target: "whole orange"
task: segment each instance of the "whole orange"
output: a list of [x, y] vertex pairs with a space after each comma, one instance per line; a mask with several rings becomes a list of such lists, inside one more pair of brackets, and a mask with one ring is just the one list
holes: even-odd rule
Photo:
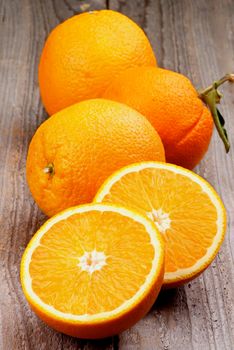
[[38, 205], [47, 215], [51, 216], [64, 209], [82, 203], [91, 202], [102, 182], [116, 170], [126, 165], [136, 162], [147, 160], [165, 161], [164, 150], [160, 137], [146, 118], [131, 108], [123, 104], [102, 99], [95, 99], [81, 102], [71, 106], [57, 113], [43, 123], [38, 129], [33, 137], [28, 151], [26, 172], [29, 186], [33, 196]]
[[39, 68], [39, 83], [42, 100], [48, 113], [52, 114], [70, 105], [83, 100], [100, 97], [105, 90], [112, 79], [120, 72], [128, 68], [138, 66], [156, 66], [156, 60], [150, 43], [143, 31], [139, 26], [126, 16], [117, 12], [109, 10], [102, 10], [89, 12], [74, 16], [56, 27], [50, 34], [45, 44], [41, 57]]
[[124, 103], [135, 109], [147, 117], [159, 134], [164, 145], [166, 158], [167, 162], [173, 163], [191, 169], [197, 165], [204, 155], [208, 148], [212, 134], [213, 126], [213, 122], [211, 114], [209, 110], [200, 99], [197, 92], [188, 78], [178, 73], [164, 69], [153, 67], [140, 67], [126, 70], [117, 77], [107, 89], [103, 95], [103, 97]]

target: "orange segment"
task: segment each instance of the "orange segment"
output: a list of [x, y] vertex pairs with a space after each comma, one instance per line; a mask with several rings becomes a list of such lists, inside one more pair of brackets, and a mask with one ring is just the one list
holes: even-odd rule
[[154, 162], [145, 162], [133, 165], [124, 168], [112, 175], [103, 185], [96, 196], [95, 201], [99, 202], [116, 203], [130, 207], [147, 216], [154, 222], [164, 238], [166, 243], [165, 273], [164, 280], [164, 285], [174, 285], [183, 283], [191, 279], [196, 276], [208, 266], [215, 256], [223, 240], [226, 226], [226, 217], [224, 207], [220, 199], [212, 187], [202, 178], [190, 171], [174, 165]]
[[162, 284], [164, 268], [164, 261], [163, 244], [160, 234], [150, 220], [132, 211], [112, 205], [93, 204], [72, 208], [57, 215], [45, 223], [32, 239], [23, 256], [21, 268], [21, 279], [24, 292], [31, 306], [42, 319], [56, 329], [68, 334], [81, 337], [102, 337], [117, 333], [129, 327], [147, 312], [155, 300]]

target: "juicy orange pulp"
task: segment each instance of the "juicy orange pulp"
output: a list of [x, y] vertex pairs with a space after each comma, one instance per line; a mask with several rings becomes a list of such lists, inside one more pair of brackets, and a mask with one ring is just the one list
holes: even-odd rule
[[173, 165], [154, 162], [144, 162], [124, 168], [110, 177], [103, 185], [97, 195], [95, 200], [98, 202], [103, 201], [107, 203], [116, 203], [130, 207], [149, 217], [154, 222], [164, 238], [166, 245], [165, 272], [164, 282], [167, 286], [179, 282], [183, 283], [195, 276], [207, 267], [217, 252], [224, 237], [225, 227], [226, 222], [224, 206], [212, 187], [203, 179], [192, 172], [177, 166]]
[[[89, 212], [84, 215], [80, 214], [75, 214], [68, 220], [61, 221], [53, 226], [42, 238], [40, 244], [33, 254], [30, 266], [30, 274], [32, 278], [32, 287], [34, 291], [46, 304], [51, 305], [61, 312], [70, 313], [78, 315], [88, 314], [90, 315], [112, 310], [118, 307], [126, 300], [130, 299], [144, 282], [150, 271], [155, 252], [150, 242], [150, 238], [145, 230], [144, 226], [140, 226], [128, 217], [121, 217], [115, 212], [110, 219], [108, 212]], [[115, 224], [114, 229], [110, 230], [107, 222], [111, 220]], [[90, 274], [87, 269], [95, 268], [95, 257], [97, 261], [95, 273]], [[105, 226], [101, 225], [105, 221]], [[118, 287], [118, 293], [115, 292]]]
[[58, 330], [74, 336], [96, 338], [107, 336], [118, 333], [131, 326], [149, 310], [156, 298], [162, 284], [164, 268], [164, 260], [163, 243], [159, 233], [151, 222], [138, 214], [123, 208], [97, 204], [75, 207], [61, 213], [54, 217], [45, 224], [32, 239], [23, 256], [21, 268], [21, 279], [25, 295], [35, 312], [48, 324]]

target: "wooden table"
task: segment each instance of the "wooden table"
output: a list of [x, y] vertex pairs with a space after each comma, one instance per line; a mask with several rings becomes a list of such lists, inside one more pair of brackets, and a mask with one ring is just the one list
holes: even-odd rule
[[144, 28], [152, 43], [160, 65], [187, 75], [197, 87], [204, 87], [227, 72], [234, 71], [234, 0], [144, 0], [108, 0], [85, 1], [67, 0], [0, 0], [0, 130], [1, 134], [0, 145], [0, 221], [0, 298], [1, 302], [0, 317], [0, 350], [52, 350], [73, 349], [170, 350], [234, 350], [234, 271], [233, 267], [234, 245], [234, 116], [234, 86], [224, 86], [225, 95], [221, 109], [225, 116], [231, 144], [231, 151], [227, 156], [215, 131], [207, 156], [195, 170], [214, 186], [225, 202], [229, 218], [228, 232], [221, 250], [212, 265], [197, 279], [181, 288], [161, 293], [150, 313], [131, 329], [116, 337], [99, 341], [90, 341], [78, 340], [55, 332], [42, 323], [30, 310], [23, 296], [19, 281], [19, 266], [23, 250], [34, 233], [45, 219], [31, 197], [25, 179], [25, 161], [29, 142], [38, 125], [46, 118], [40, 100], [37, 76], [38, 61], [46, 37], [53, 27], [65, 19], [77, 13], [92, 9], [111, 8], [127, 14]]

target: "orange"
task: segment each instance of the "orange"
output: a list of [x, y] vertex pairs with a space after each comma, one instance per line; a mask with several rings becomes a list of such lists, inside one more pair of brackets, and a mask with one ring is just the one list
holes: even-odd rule
[[57, 215], [45, 223], [34, 236], [25, 251], [21, 263], [21, 282], [25, 296], [32, 308], [40, 318], [53, 328], [66, 334], [83, 338], [101, 338], [116, 334], [130, 327], [146, 314], [154, 302], [162, 285], [164, 269], [164, 245], [160, 234], [152, 222], [141, 215], [127, 209], [115, 206], [98, 204], [93, 204], [71, 208]]
[[128, 68], [138, 66], [156, 66], [156, 60], [151, 46], [146, 36], [140, 27], [130, 19], [124, 15], [114, 11], [107, 10], [89, 12], [74, 16], [56, 27], [50, 34], [46, 42], [42, 52], [39, 68], [39, 83], [42, 100], [47, 111], [50, 115], [70, 105], [83, 100], [100, 97], [112, 79], [122, 71]]
[[105, 179], [115, 171], [126, 165], [139, 161], [148, 160], [165, 160], [163, 146], [159, 136], [149, 122], [139, 113], [125, 105], [112, 101], [99, 99], [80, 102], [57, 113], [47, 120], [39, 127], [32, 140], [28, 152], [26, 173], [29, 186], [35, 200], [43, 211], [50, 216], [64, 209], [74, 205], [91, 202], [98, 189]]
[[208, 148], [212, 134], [213, 126], [213, 120], [210, 112], [198, 96], [197, 92], [189, 80], [183, 75], [164, 69], [153, 67], [140, 67], [127, 70], [118, 76], [107, 89], [103, 96], [108, 99], [115, 100], [126, 104], [135, 109], [147, 117], [147, 118], [158, 132], [164, 145], [167, 162], [173, 163], [187, 168], [192, 169], [197, 165], [204, 155]]
[[115, 203], [130, 207], [149, 217], [155, 224], [164, 238], [166, 247], [164, 286], [169, 287], [174, 287], [189, 281], [204, 271], [214, 258], [218, 251], [224, 238], [226, 226], [226, 216], [225, 209], [220, 198], [210, 184], [202, 178], [194, 173], [181, 167], [170, 164], [155, 162], [144, 162], [126, 167], [113, 174], [102, 186], [95, 198], [96, 202]]

